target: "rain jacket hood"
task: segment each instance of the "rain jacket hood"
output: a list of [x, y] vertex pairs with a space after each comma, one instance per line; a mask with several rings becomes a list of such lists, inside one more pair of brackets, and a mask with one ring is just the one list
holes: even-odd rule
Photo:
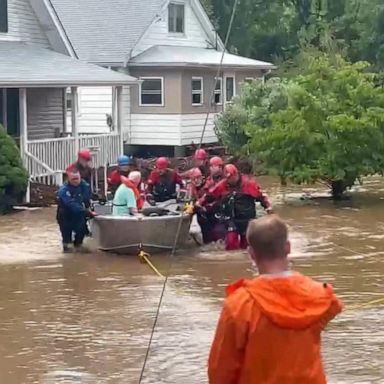
[[[331, 285], [316, 282], [310, 278], [294, 272], [281, 275], [263, 275], [256, 279], [249, 281], [243, 280], [241, 284], [246, 291], [255, 302], [262, 314], [279, 327], [293, 329], [303, 329], [321, 321], [331, 309], [336, 299]], [[228, 288], [228, 293], [231, 293], [236, 287], [236, 283]]]

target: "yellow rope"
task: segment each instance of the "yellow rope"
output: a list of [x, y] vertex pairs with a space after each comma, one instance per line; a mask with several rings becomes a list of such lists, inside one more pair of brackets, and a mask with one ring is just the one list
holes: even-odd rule
[[153, 265], [149, 258], [149, 254], [146, 253], [142, 250], [140, 250], [139, 255], [140, 260], [142, 263], [146, 263], [159, 277], [164, 278], [166, 277]]
[[356, 310], [358, 309], [367, 307], [375, 304], [379, 304], [384, 303], [384, 297], [381, 297], [383, 298], [372, 300], [370, 301], [362, 304], [354, 305], [347, 307], [344, 311], [344, 312], [347, 311]]

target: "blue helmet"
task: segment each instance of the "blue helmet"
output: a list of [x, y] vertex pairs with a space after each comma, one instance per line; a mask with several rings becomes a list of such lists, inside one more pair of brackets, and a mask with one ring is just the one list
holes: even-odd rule
[[129, 157], [125, 155], [121, 155], [123, 156], [119, 156], [118, 161], [117, 159], [118, 166], [125, 166], [129, 165]]

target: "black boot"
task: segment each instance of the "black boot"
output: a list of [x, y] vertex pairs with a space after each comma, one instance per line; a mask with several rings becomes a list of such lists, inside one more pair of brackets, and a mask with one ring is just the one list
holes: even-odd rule
[[65, 244], [64, 242], [63, 247], [63, 253], [72, 253], [73, 251], [73, 249], [71, 245], [69, 244]]

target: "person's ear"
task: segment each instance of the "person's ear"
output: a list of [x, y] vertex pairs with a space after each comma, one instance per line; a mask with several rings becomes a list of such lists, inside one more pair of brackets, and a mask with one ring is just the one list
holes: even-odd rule
[[288, 256], [291, 252], [291, 243], [288, 239], [285, 244], [285, 254]]
[[248, 253], [252, 260], [256, 262], [257, 257], [255, 252], [253, 248], [250, 246], [248, 246]]

